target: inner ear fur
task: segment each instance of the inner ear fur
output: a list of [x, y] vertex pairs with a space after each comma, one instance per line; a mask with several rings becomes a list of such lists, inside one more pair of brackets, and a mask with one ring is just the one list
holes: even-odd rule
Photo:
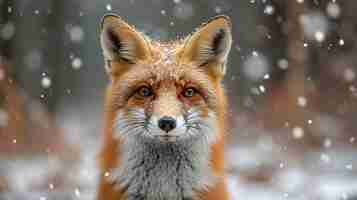
[[[110, 65], [111, 61], [115, 61], [130, 65], [135, 63], [149, 59], [151, 56], [150, 43], [146, 37], [141, 33], [137, 31], [118, 16], [114, 14], [108, 14], [103, 17], [100, 28], [101, 30], [100, 39], [101, 45], [105, 59], [110, 63], [106, 65]], [[110, 66], [107, 66], [107, 70], [111, 71]]]
[[231, 48], [232, 41], [231, 28], [231, 24], [230, 20], [228, 16], [221, 15], [213, 18], [204, 24], [199, 27], [197, 31], [187, 38], [186, 39], [182, 48], [179, 53], [179, 58], [181, 62], [190, 63], [203, 67], [206, 66], [213, 69], [214, 72], [220, 75], [224, 75], [226, 70], [225, 68], [226, 60]]

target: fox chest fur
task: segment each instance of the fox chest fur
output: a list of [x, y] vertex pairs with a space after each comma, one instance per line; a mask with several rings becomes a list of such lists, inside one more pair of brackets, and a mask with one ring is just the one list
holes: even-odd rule
[[209, 149], [202, 146], [205, 142], [200, 139], [193, 141], [180, 144], [161, 144], [149, 143], [138, 138], [136, 140], [130, 141], [123, 145], [123, 154], [120, 162], [124, 164], [117, 169], [114, 169], [112, 178], [119, 183], [122, 187], [126, 188], [128, 200], [192, 200], [196, 192], [206, 188], [213, 182], [211, 174], [212, 174], [209, 163]]

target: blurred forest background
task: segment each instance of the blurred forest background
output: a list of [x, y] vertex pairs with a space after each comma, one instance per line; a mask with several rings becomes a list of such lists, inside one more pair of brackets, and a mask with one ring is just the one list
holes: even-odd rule
[[28, 200], [67, 199], [94, 199], [97, 174], [95, 157], [97, 153], [101, 136], [103, 95], [107, 79], [104, 71], [103, 60], [99, 44], [99, 22], [104, 13], [115, 12], [153, 38], [164, 40], [170, 40], [186, 36], [203, 22], [218, 14], [226, 14], [232, 18], [234, 43], [230, 56], [225, 82], [230, 101], [230, 119], [232, 127], [229, 134], [227, 152], [227, 167], [232, 199], [257, 200], [299, 199], [304, 200], [357, 200], [357, 1], [349, 0], [159, 0], [0, 0], [0, 200], [24, 199]]

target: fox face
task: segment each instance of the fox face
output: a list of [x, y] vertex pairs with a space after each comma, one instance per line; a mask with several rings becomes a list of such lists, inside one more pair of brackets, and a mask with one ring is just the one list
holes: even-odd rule
[[111, 81], [108, 92], [106, 109], [112, 114], [111, 122], [114, 136], [124, 141], [139, 138], [147, 142], [163, 144], [174, 143], [203, 138], [208, 142], [214, 141], [219, 123], [223, 92], [221, 85], [221, 81], [225, 73], [226, 59], [232, 43], [230, 22], [226, 16], [218, 16], [202, 26], [193, 34], [185, 39], [179, 41], [164, 43], [151, 40], [115, 15], [111, 14], [104, 16], [101, 27], [101, 43], [106, 63], [106, 69]]
[[[118, 92], [124, 95], [122, 101], [118, 99], [115, 101], [125, 102], [119, 110], [114, 123], [114, 131], [125, 138], [135, 136], [140, 136], [161, 142], [172, 142], [202, 136], [207, 137], [209, 140], [213, 135], [215, 116], [214, 112], [215, 108], [215, 96], [214, 87], [206, 81], [202, 80], [205, 76], [202, 72], [197, 71], [177, 70], [177, 66], [170, 66], [166, 65], [165, 70], [160, 66], [147, 66], [148, 70], [143, 70], [139, 73], [129, 72], [122, 77], [128, 77], [118, 83]], [[198, 74], [194, 77], [190, 76], [193, 72]], [[160, 74], [155, 73], [160, 70], [164, 70]], [[132, 80], [133, 82], [126, 82], [126, 80]], [[139, 68], [144, 66], [138, 66]]]

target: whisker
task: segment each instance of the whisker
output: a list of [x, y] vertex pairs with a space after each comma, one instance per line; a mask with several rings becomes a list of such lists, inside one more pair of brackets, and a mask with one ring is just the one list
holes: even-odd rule
[[201, 135], [205, 138], [204, 141], [207, 142], [211, 141], [212, 137], [214, 137], [214, 132], [212, 132], [213, 126], [212, 128], [211, 120], [215, 117], [214, 113], [210, 112], [209, 112], [207, 118], [206, 116], [204, 120], [203, 114], [200, 110], [200, 107], [195, 107], [187, 112], [185, 117], [187, 130], [186, 129], [186, 133], [190, 136]]
[[145, 114], [142, 110], [134, 109], [129, 109], [125, 115], [121, 113], [116, 117], [115, 122], [113, 126], [113, 128], [117, 133], [120, 136], [126, 137], [130, 135], [136, 135], [145, 132], [146, 123], [147, 123]]

